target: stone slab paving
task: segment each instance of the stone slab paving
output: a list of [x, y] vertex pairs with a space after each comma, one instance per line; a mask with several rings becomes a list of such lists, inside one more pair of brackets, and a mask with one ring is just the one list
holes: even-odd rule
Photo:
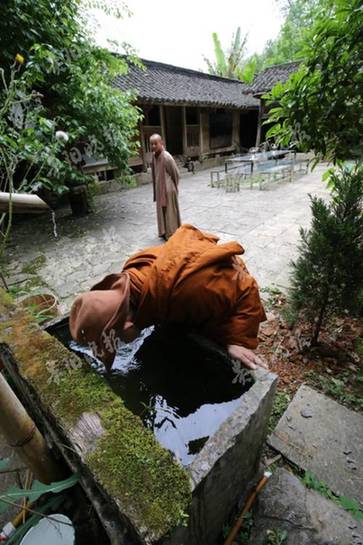
[[356, 499], [363, 506], [363, 415], [350, 410], [331, 399], [307, 386], [302, 385], [299, 389], [283, 415], [274, 431], [268, 439], [270, 446], [282, 453], [285, 457], [303, 469], [312, 471], [319, 479], [325, 481], [334, 493]]
[[[348, 512], [340, 508], [333, 502], [326, 499], [317, 492], [306, 489], [299, 479], [284, 469], [278, 468], [275, 472], [259, 496], [254, 519], [254, 525], [250, 541], [254, 545], [265, 545], [267, 541], [267, 531], [272, 530], [287, 531], [286, 540], [282, 541], [284, 545], [363, 545], [363, 523], [354, 519]], [[281, 543], [276, 540], [270, 543]]]
[[[68, 309], [76, 293], [86, 290], [106, 274], [119, 271], [125, 260], [139, 249], [160, 243], [156, 230], [156, 216], [151, 183], [137, 188], [96, 196], [96, 213], [83, 218], [73, 218], [68, 207], [57, 211], [57, 223], [58, 239], [54, 238], [52, 224], [49, 215], [29, 217], [14, 225], [12, 241], [8, 250], [10, 280], [16, 281], [20, 287], [24, 265], [42, 255], [44, 262], [37, 272], [42, 279], [60, 298], [62, 312]], [[180, 185], [180, 204], [182, 221], [219, 235], [222, 241], [238, 239], [246, 249], [244, 257], [251, 272], [262, 287], [274, 284], [286, 288], [289, 280], [289, 262], [295, 256], [300, 226], [307, 227], [310, 221], [309, 193], [316, 195], [327, 196], [326, 186], [320, 179], [327, 166], [319, 165], [314, 171], [292, 182], [283, 182], [272, 185], [263, 190], [244, 188], [234, 193], [226, 193], [224, 188], [209, 188], [210, 170], [202, 171], [195, 175], [187, 174], [183, 176]]]

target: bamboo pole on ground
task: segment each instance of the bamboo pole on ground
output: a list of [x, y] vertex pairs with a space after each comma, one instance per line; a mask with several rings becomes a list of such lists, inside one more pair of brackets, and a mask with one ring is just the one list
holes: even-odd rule
[[[49, 206], [39, 197], [37, 195], [20, 193], [12, 193], [11, 196], [12, 205], [13, 209], [13, 213], [40, 213], [49, 210]], [[5, 192], [0, 192], [0, 212], [8, 212], [10, 196], [10, 194]]]
[[53, 458], [46, 443], [44, 438], [7, 382], [0, 372], [0, 429], [9, 445], [14, 448], [17, 453], [37, 479], [43, 483], [48, 484], [64, 477]]

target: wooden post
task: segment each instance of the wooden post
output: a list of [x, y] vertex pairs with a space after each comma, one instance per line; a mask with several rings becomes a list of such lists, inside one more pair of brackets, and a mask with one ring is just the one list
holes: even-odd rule
[[240, 149], [240, 111], [238, 110], [233, 110], [233, 116], [232, 137], [232, 145], [235, 145], [235, 151], [238, 153]]
[[167, 147], [166, 137], [166, 133], [165, 114], [165, 109], [163, 105], [160, 105], [159, 108], [160, 113], [161, 131], [161, 135], [164, 142]]
[[145, 147], [144, 134], [143, 129], [143, 125], [142, 121], [139, 121], [139, 126], [138, 124], [140, 139], [140, 153], [143, 165], [143, 172], [147, 172], [146, 152]]
[[201, 108], [199, 108], [199, 150], [200, 158], [203, 154], [203, 146], [204, 148], [203, 141], [203, 129], [202, 125], [203, 119], [202, 115]]
[[48, 484], [64, 477], [51, 455], [44, 438], [10, 387], [2, 374], [0, 372], [0, 429], [9, 445], [16, 451], [27, 466], [39, 481]]
[[206, 154], [209, 150], [209, 112], [208, 112], [205, 107], [204, 109], [200, 111], [200, 121], [201, 141], [201, 154]]
[[182, 129], [183, 149], [183, 155], [185, 156], [189, 155], [187, 153], [187, 133], [186, 114], [186, 107], [184, 106], [182, 106]]
[[261, 140], [262, 121], [263, 111], [263, 100], [264, 99], [260, 98], [260, 103], [259, 107], [258, 120], [257, 132], [256, 139], [256, 147], [259, 147]]

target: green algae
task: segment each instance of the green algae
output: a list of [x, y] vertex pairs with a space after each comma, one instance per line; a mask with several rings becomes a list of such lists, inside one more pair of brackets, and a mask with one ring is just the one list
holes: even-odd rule
[[74, 354], [68, 350], [56, 339], [40, 329], [31, 317], [22, 310], [15, 307], [6, 293], [0, 289], [0, 314], [3, 318], [0, 324], [0, 342], [6, 343], [12, 350], [21, 375], [34, 387], [46, 411], [52, 415], [63, 429], [68, 430], [77, 424], [83, 413], [96, 413], [100, 419], [104, 432], [98, 440], [93, 450], [86, 455], [84, 461], [96, 479], [114, 499], [123, 512], [130, 518], [138, 529], [142, 528], [160, 538], [183, 520], [191, 500], [189, 477], [184, 469], [175, 462], [170, 453], [159, 445], [151, 431], [145, 429], [140, 419], [128, 411], [119, 397], [114, 394], [104, 379]]

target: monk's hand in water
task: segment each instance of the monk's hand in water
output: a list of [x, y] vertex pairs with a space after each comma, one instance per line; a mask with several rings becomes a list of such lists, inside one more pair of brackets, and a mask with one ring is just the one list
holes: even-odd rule
[[242, 346], [238, 345], [228, 345], [227, 349], [229, 354], [233, 358], [238, 359], [244, 366], [250, 369], [255, 369], [258, 367], [262, 367], [268, 370], [268, 365], [263, 359], [259, 357], [251, 350]]

